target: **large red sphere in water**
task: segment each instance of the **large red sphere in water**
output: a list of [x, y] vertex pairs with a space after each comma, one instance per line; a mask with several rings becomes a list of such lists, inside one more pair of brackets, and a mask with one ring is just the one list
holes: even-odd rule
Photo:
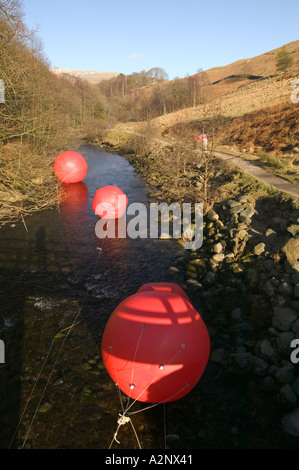
[[117, 219], [123, 216], [127, 206], [128, 202], [127, 196], [123, 192], [121, 189], [116, 186], [106, 186], [97, 190], [94, 196], [92, 204], [92, 208], [95, 213], [100, 217], [104, 219]]
[[210, 340], [208, 331], [202, 318], [187, 299], [175, 292], [149, 290], [134, 294], [123, 301], [113, 312], [108, 321], [102, 337], [101, 349], [102, 359], [107, 370], [112, 379], [125, 394], [141, 402], [157, 403], [170, 402], [183, 397], [194, 387], [202, 375], [207, 364], [210, 352]]
[[176, 293], [180, 295], [186, 299], [190, 302], [189, 298], [185, 292], [178, 284], [170, 282], [151, 282], [153, 283], [148, 283], [144, 284], [139, 288], [137, 292], [153, 291], [168, 292]]
[[56, 157], [54, 164], [54, 173], [61, 182], [66, 183], [77, 183], [82, 181], [85, 177], [87, 172], [88, 166], [86, 161], [80, 153], [72, 151], [65, 151]]

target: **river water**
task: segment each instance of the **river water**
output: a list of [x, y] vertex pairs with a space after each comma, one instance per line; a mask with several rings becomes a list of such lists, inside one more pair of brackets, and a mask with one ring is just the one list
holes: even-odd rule
[[[1, 297], [0, 338], [5, 342], [5, 364], [1, 369], [1, 447], [58, 448], [108, 448], [115, 431], [120, 403], [118, 394], [101, 361], [100, 352], [101, 336], [109, 315], [122, 300], [135, 293], [143, 283], [155, 281], [174, 281], [168, 270], [173, 263], [184, 255], [184, 251], [175, 240], [115, 238], [103, 241], [95, 235], [95, 226], [98, 219], [90, 207], [97, 188], [108, 185], [117, 185], [127, 194], [129, 204], [139, 202], [148, 205], [147, 186], [124, 157], [107, 153], [96, 147], [83, 145], [78, 149], [88, 162], [88, 172], [84, 182], [65, 186], [67, 197], [58, 210], [49, 210], [35, 214], [26, 220], [27, 231], [21, 222], [15, 228], [2, 227], [0, 234], [1, 252]], [[136, 429], [144, 447], [162, 447], [164, 437], [161, 410], [154, 419], [155, 413], [141, 414], [136, 418]], [[124, 447], [137, 447], [137, 442], [130, 424], [121, 430], [119, 439]], [[75, 321], [76, 325], [68, 332], [67, 328]]]
[[[88, 162], [88, 172], [84, 182], [66, 186], [67, 197], [58, 210], [54, 209], [34, 214], [26, 220], [27, 231], [21, 222], [13, 228], [8, 226], [0, 228], [0, 338], [5, 344], [5, 364], [0, 364], [0, 448], [62, 449], [109, 449], [138, 449], [138, 443], [130, 422], [120, 428], [117, 438], [120, 443], [113, 441], [122, 400], [127, 401], [125, 396], [120, 397], [101, 360], [100, 349], [101, 338], [109, 316], [120, 302], [137, 291], [143, 283], [164, 281], [184, 283], [183, 263], [187, 253], [175, 240], [115, 238], [104, 241], [95, 236], [95, 226], [98, 219], [91, 207], [93, 196], [100, 186], [117, 185], [127, 194], [129, 204], [137, 201], [149, 205], [148, 188], [124, 157], [107, 153], [100, 148], [83, 144], [79, 150]], [[132, 420], [142, 449], [163, 449], [167, 447], [181, 449], [226, 448], [273, 448], [296, 447], [297, 443], [285, 436], [281, 429], [279, 412], [266, 395], [261, 394], [249, 376], [241, 377], [231, 374], [210, 361], [198, 384], [182, 399], [135, 414]], [[201, 308], [199, 296], [187, 291], [196, 310]], [[179, 268], [175, 274], [168, 270], [173, 264]], [[135, 412], [143, 408], [144, 404], [135, 403]]]

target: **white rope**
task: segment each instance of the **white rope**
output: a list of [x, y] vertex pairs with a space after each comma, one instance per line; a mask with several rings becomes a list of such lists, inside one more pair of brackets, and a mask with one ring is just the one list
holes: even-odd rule
[[141, 449], [141, 444], [134, 426], [132, 421], [130, 417], [126, 416], [125, 415], [124, 413], [122, 414], [119, 413], [120, 418], [117, 420], [118, 426], [115, 433], [114, 432], [113, 438], [110, 444], [109, 449], [111, 449], [111, 447], [114, 441], [116, 441], [119, 445], [120, 443], [117, 438], [120, 427], [125, 424], [130, 423], [134, 432], [139, 448]]
[[[139, 336], [135, 350], [133, 361], [134, 365], [135, 364], [136, 358], [137, 353], [141, 339], [145, 329], [145, 327], [143, 324], [140, 335]], [[129, 383], [133, 384], [134, 366], [132, 369], [131, 378], [131, 382]], [[126, 412], [129, 409], [130, 397], [131, 396], [128, 396], [127, 406], [126, 408]]]
[[[141, 392], [133, 402], [129, 406], [129, 399], [126, 409], [124, 410], [121, 394], [118, 384], [116, 383], [117, 390], [123, 413], [118, 415], [121, 417], [117, 420], [118, 426], [114, 434], [111, 442], [109, 448], [110, 449], [115, 440], [119, 445], [120, 443], [117, 439], [118, 433], [121, 426], [130, 422], [131, 425], [135, 434], [136, 439], [140, 449], [141, 449], [140, 441], [137, 434], [130, 416], [147, 410], [155, 407], [159, 405], [163, 404], [163, 412], [164, 434], [164, 438], [165, 450], [166, 448], [166, 422], [165, 403], [171, 401], [174, 397], [182, 392], [189, 384], [187, 383], [179, 390], [164, 400], [158, 403], [154, 403], [139, 410], [128, 412], [132, 407], [138, 400], [143, 393], [149, 388], [152, 383], [158, 376], [157, 374]], [[186, 345], [182, 343], [179, 349], [168, 362], [166, 365], [171, 364], [175, 358], [181, 351], [185, 349]], [[146, 327], [143, 327], [136, 346], [134, 357], [134, 364], [139, 345], [141, 340], [142, 335]], [[131, 377], [133, 377], [134, 367], [133, 368]]]

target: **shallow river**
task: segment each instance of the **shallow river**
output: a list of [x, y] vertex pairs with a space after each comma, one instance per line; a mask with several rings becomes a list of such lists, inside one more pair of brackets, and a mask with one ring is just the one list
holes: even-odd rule
[[[128, 296], [135, 293], [142, 284], [155, 281], [184, 282], [183, 269], [179, 267], [187, 252], [174, 240], [144, 239], [109, 239], [104, 242], [95, 235], [95, 226], [98, 218], [92, 210], [91, 203], [95, 192], [100, 186], [117, 185], [127, 194], [129, 204], [136, 202], [149, 203], [146, 184], [123, 157], [106, 153], [97, 147], [82, 145], [79, 150], [88, 161], [88, 172], [84, 182], [67, 186], [68, 196], [59, 209], [37, 213], [26, 220], [27, 232], [22, 222], [13, 227], [2, 227], [0, 233], [0, 297], [1, 301], [0, 324], [0, 338], [5, 342], [5, 364], [0, 366], [0, 447], [80, 449], [84, 448], [103, 449], [127, 449], [138, 448], [138, 443], [130, 423], [121, 427], [117, 437], [120, 443], [112, 442], [121, 406], [120, 400], [127, 400], [124, 396], [120, 397], [101, 360], [100, 345], [106, 322], [117, 305]], [[273, 427], [276, 417], [271, 405], [267, 409], [267, 401], [255, 394], [252, 384], [237, 377], [227, 375], [213, 364], [209, 363], [205, 373], [195, 388], [185, 398], [135, 414], [133, 422], [141, 447], [145, 449], [179, 448], [196, 449], [207, 448], [278, 447], [290, 444], [282, 435], [279, 426]], [[180, 268], [174, 275], [168, 269], [175, 264]], [[199, 309], [199, 299], [190, 297], [195, 307]], [[136, 403], [136, 411], [142, 408], [142, 404]]]

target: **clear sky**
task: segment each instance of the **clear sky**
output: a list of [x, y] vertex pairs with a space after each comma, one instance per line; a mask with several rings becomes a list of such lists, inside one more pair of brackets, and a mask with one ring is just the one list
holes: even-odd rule
[[32, 28], [39, 25], [39, 35], [43, 42], [45, 55], [53, 67], [85, 70], [108, 71], [130, 74], [155, 67], [162, 67], [168, 74], [170, 79], [195, 74], [200, 67], [204, 70], [217, 66], [226, 65], [240, 59], [250, 58], [299, 39], [299, 0], [293, 0], [109, 0], [23, 0], [23, 9], [25, 13], [25, 23]]

